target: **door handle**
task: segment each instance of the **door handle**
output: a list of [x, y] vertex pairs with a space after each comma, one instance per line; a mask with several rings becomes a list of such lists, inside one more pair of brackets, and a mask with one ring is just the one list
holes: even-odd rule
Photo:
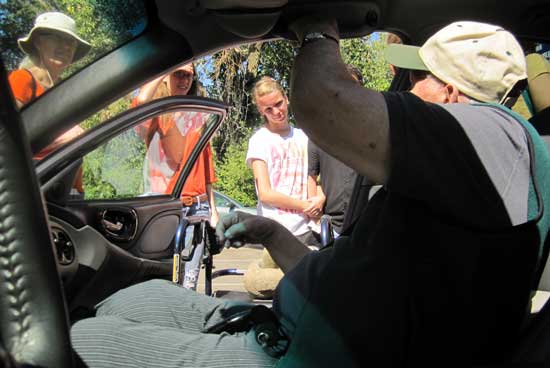
[[102, 222], [105, 228], [112, 231], [120, 231], [123, 227], [123, 223], [117, 221], [116, 224], [109, 221], [105, 219], [102, 219]]
[[133, 240], [137, 232], [138, 222], [137, 214], [132, 208], [110, 208], [102, 211], [99, 215], [99, 224], [102, 232], [108, 237], [114, 240], [127, 242]]

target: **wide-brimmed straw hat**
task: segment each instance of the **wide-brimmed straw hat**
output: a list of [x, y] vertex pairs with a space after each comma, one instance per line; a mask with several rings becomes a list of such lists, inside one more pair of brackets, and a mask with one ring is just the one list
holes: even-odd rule
[[77, 45], [74, 56], [73, 61], [77, 61], [86, 55], [89, 51], [91, 47], [89, 43], [78, 36], [76, 32], [76, 26], [75, 22], [71, 17], [59, 12], [48, 12], [41, 14], [36, 18], [34, 26], [26, 37], [18, 39], [18, 46], [28, 55], [36, 56], [37, 52], [32, 39], [43, 30], [51, 30], [65, 34], [70, 36], [77, 41]]

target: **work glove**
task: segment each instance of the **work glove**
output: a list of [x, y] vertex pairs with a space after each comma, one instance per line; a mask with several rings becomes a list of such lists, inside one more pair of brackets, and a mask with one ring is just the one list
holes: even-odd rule
[[269, 243], [271, 238], [278, 232], [287, 230], [276, 221], [262, 216], [257, 216], [238, 211], [234, 211], [220, 218], [216, 227], [216, 237], [219, 244], [227, 248], [232, 247], [238, 248], [248, 243], [265, 245]]

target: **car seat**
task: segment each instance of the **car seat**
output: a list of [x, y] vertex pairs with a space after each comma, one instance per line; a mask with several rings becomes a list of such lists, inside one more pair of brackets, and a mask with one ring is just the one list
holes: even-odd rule
[[[550, 304], [547, 300], [539, 311], [534, 311], [525, 327], [518, 345], [504, 361], [490, 367], [545, 367], [550, 366]], [[540, 54], [531, 54], [526, 57], [528, 77], [528, 94], [524, 94], [524, 98], [528, 101], [528, 105], [533, 115], [529, 120], [544, 140], [550, 152], [550, 65]], [[543, 249], [539, 269], [535, 279], [535, 283], [537, 291], [550, 292], [550, 260], [549, 256], [550, 250], [550, 236], [547, 236]]]
[[[543, 139], [550, 153], [550, 65], [542, 55], [535, 53], [527, 55], [526, 59], [528, 79], [528, 95], [524, 94], [533, 115], [529, 120]], [[538, 290], [550, 292], [550, 259], [547, 258], [550, 251], [550, 237], [547, 236], [543, 251], [542, 258], [546, 260], [544, 265], [537, 276], [538, 284]]]

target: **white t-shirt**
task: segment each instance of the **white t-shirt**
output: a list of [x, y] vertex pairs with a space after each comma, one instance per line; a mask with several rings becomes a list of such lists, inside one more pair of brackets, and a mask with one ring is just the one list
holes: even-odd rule
[[[307, 200], [307, 179], [308, 155], [307, 148], [308, 138], [302, 130], [292, 127], [288, 135], [283, 137], [277, 133], [273, 133], [263, 126], [250, 138], [246, 161], [247, 165], [251, 168], [251, 160], [258, 159], [266, 162], [271, 188], [276, 191], [296, 199]], [[273, 207], [258, 201], [258, 214], [276, 220], [284, 226], [295, 235], [302, 235], [309, 230], [308, 224], [309, 220], [307, 216], [296, 210]]]

